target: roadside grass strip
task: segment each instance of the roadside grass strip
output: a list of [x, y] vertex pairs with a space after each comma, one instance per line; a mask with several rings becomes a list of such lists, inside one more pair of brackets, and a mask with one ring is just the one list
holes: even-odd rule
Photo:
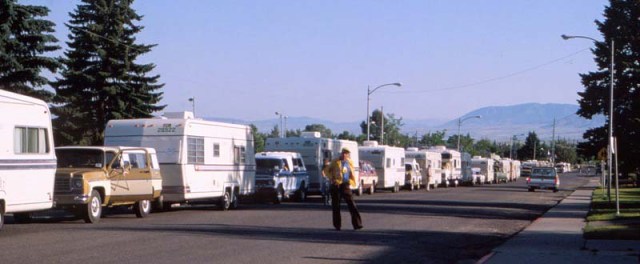
[[586, 220], [588, 221], [587, 225], [584, 229], [584, 238], [589, 239], [631, 240], [640, 240], [640, 188], [619, 188], [620, 214], [616, 216], [615, 194], [615, 190], [611, 189], [611, 201], [608, 200], [606, 188], [600, 188], [593, 191], [591, 208]]

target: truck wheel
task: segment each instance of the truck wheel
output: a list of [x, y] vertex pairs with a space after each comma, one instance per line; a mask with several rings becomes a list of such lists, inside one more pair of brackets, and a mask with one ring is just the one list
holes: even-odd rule
[[283, 201], [284, 197], [284, 191], [281, 185], [276, 189], [276, 193], [273, 202], [275, 204], [279, 204]]
[[400, 183], [396, 182], [393, 188], [393, 191], [391, 192], [395, 193], [399, 192], [399, 184]]
[[528, 188], [529, 193], [530, 192], [534, 192], [534, 188], [530, 188], [532, 187]]
[[136, 202], [133, 207], [135, 213], [138, 218], [143, 218], [149, 215], [151, 211], [151, 202], [148, 200], [142, 200]]
[[306, 193], [306, 184], [303, 182], [299, 190], [298, 189], [297, 198], [298, 202], [304, 202], [306, 199], [307, 194]]
[[230, 207], [232, 209], [237, 209], [239, 206], [239, 199], [237, 193], [238, 192], [233, 192], [232, 199]]
[[0, 230], [1, 230], [4, 224], [4, 218], [5, 214], [3, 208], [0, 207]]
[[554, 193], [559, 191], [558, 188], [554, 188], [553, 191]]
[[363, 190], [363, 186], [364, 182], [362, 180], [361, 182], [357, 190], [356, 189], [356, 194], [357, 196], [361, 196], [362, 195], [364, 191]]
[[24, 224], [27, 223], [31, 223], [32, 219], [32, 217], [31, 213], [15, 213], [14, 212], [13, 217], [15, 223], [20, 223]]
[[161, 212], [165, 210], [165, 205], [163, 197], [163, 195], [161, 195], [153, 202], [152, 206], [152, 210], [155, 212]]
[[231, 195], [229, 191], [230, 190], [225, 190], [224, 195], [220, 198], [219, 205], [221, 210], [224, 211], [228, 211], [231, 206]]
[[93, 190], [90, 195], [88, 203], [84, 207], [80, 209], [80, 216], [84, 219], [85, 223], [96, 223], [100, 220], [102, 212], [102, 203], [100, 195], [97, 190]]
[[372, 182], [372, 183], [369, 188], [368, 192], [370, 195], [374, 194], [375, 190], [375, 182]]

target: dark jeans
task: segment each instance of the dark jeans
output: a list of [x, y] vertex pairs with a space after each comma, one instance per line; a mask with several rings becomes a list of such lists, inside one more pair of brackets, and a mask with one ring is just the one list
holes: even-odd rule
[[352, 223], [354, 229], [358, 229], [362, 228], [362, 221], [360, 215], [354, 202], [352, 192], [347, 182], [338, 186], [336, 185], [331, 185], [331, 194], [333, 214], [333, 224], [335, 228], [339, 230], [341, 226], [340, 202], [343, 197], [349, 209], [351, 215]]

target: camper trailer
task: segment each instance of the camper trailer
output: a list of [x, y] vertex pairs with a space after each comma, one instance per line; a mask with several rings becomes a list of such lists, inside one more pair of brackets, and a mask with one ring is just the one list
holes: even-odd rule
[[[322, 138], [319, 132], [302, 132], [300, 137], [276, 138], [268, 138], [265, 145], [265, 151], [287, 151], [300, 153], [307, 168], [309, 176], [308, 194], [321, 194], [323, 189], [324, 181], [321, 172], [325, 158], [330, 161], [339, 157], [342, 148], [346, 148], [350, 150], [352, 162], [356, 168], [356, 179], [360, 179], [358, 173], [359, 169], [358, 144], [354, 141]], [[362, 194], [363, 188], [360, 180], [357, 181], [356, 194]]]
[[483, 180], [480, 174], [476, 173], [474, 174], [472, 171], [472, 167], [471, 163], [472, 159], [470, 154], [465, 152], [461, 154], [461, 170], [462, 176], [461, 178], [463, 183], [470, 185], [481, 184], [483, 183]]
[[442, 182], [442, 158], [441, 154], [442, 153], [424, 149], [420, 150], [417, 148], [407, 148], [405, 154], [406, 160], [413, 159], [422, 167], [421, 172], [424, 184], [426, 189], [428, 190], [433, 187], [433, 188], [437, 188]]
[[109, 121], [105, 130], [105, 145], [110, 146], [124, 145], [129, 146], [151, 147], [156, 149], [163, 179], [162, 196], [164, 206], [170, 206], [174, 203], [193, 202], [218, 202], [221, 209], [226, 210], [238, 206], [238, 196], [252, 195], [255, 190], [255, 172], [254, 143], [250, 127], [243, 125], [232, 124], [195, 119], [190, 111], [179, 113], [165, 113], [164, 118], [116, 120]]
[[471, 161], [471, 164], [472, 168], [477, 168], [479, 169], [481, 174], [485, 176], [484, 180], [483, 178], [483, 183], [490, 183], [494, 182], [494, 160], [489, 158], [483, 158], [479, 156], [474, 156]]
[[375, 168], [378, 175], [379, 181], [376, 185], [376, 189], [390, 189], [394, 192], [398, 192], [405, 182], [405, 150], [402, 148], [383, 145], [379, 145], [374, 141], [365, 141], [358, 149], [359, 154], [362, 159], [371, 161]]
[[442, 157], [442, 178], [444, 187], [453, 186], [458, 186], [461, 180], [462, 174], [461, 153], [455, 150], [448, 149], [444, 146], [436, 146], [429, 149], [433, 151], [440, 152]]
[[496, 183], [505, 182], [509, 182], [514, 180], [513, 163], [511, 159], [506, 158], [502, 158], [502, 159], [497, 160], [496, 159], [494, 164], [495, 180]]
[[0, 121], [0, 137], [4, 143], [0, 144], [0, 228], [3, 226], [5, 213], [13, 214], [15, 221], [27, 220], [30, 216], [29, 212], [48, 209], [52, 208], [54, 183], [56, 167], [56, 158], [53, 146], [53, 142], [50, 111], [46, 103], [40, 100], [10, 92], [0, 90], [0, 112], [4, 113], [4, 117]]

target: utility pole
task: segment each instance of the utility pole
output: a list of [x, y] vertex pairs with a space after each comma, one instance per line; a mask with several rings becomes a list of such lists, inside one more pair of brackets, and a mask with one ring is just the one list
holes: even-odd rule
[[552, 137], [551, 148], [551, 161], [552, 165], [555, 165], [555, 134], [556, 122], [556, 118], [554, 117]]
[[380, 144], [383, 145], [384, 145], [384, 113], [382, 105], [381, 108], [381, 127]]

